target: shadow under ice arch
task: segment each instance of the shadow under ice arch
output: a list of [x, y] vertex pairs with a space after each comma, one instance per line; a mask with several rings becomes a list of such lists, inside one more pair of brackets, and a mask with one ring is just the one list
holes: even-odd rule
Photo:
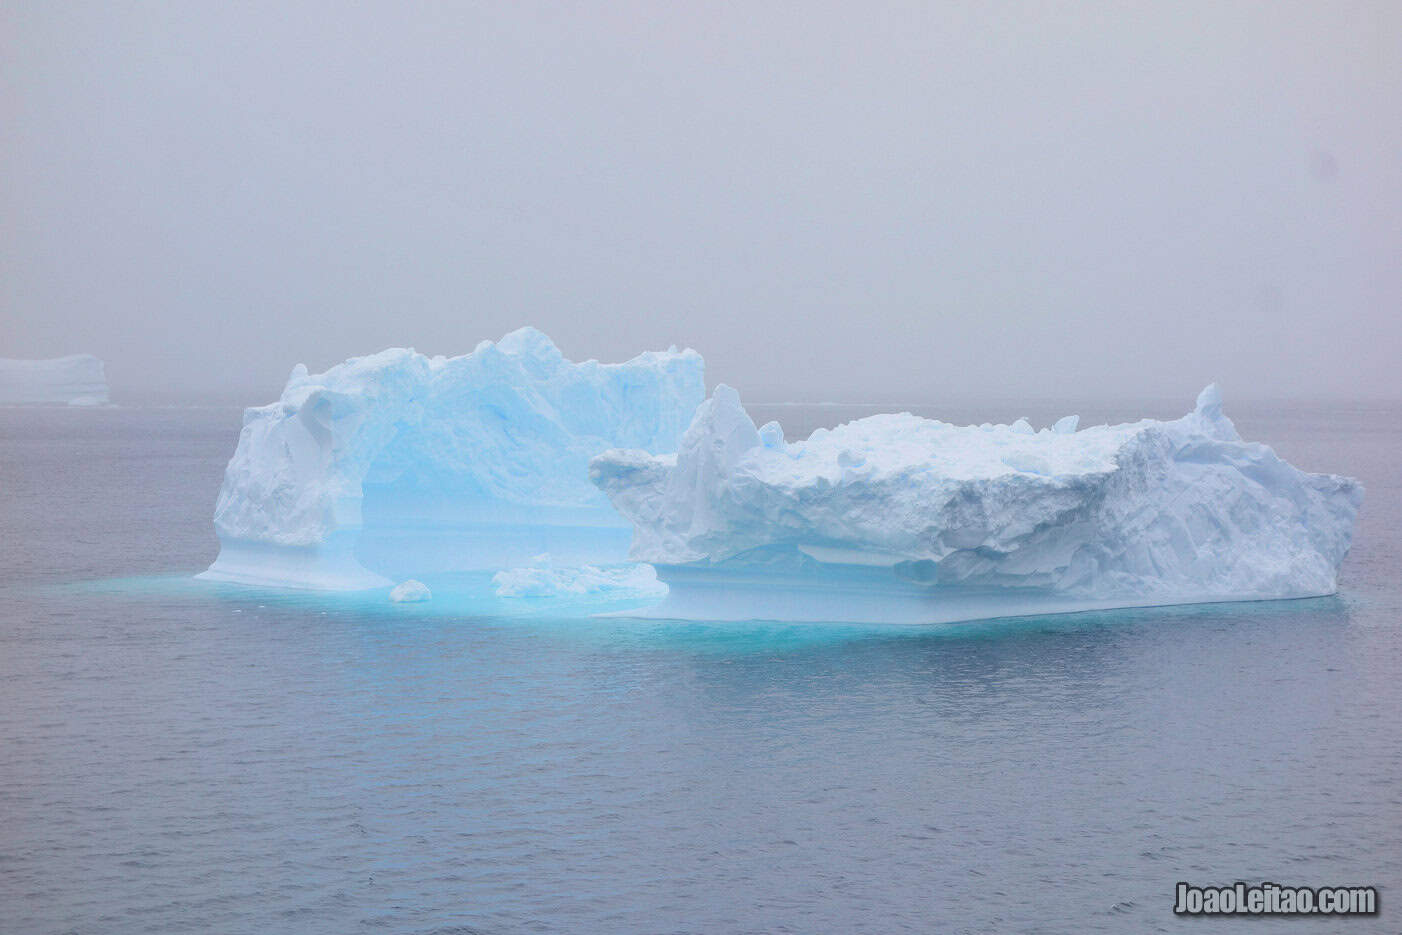
[[568, 361], [543, 333], [526, 327], [456, 358], [430, 357], [400, 348], [352, 359], [315, 376], [298, 364], [277, 403], [247, 410], [237, 450], [228, 466], [214, 515], [221, 553], [201, 578], [269, 586], [338, 590], [380, 587], [407, 575], [449, 570], [491, 570], [509, 567], [543, 551], [569, 561], [620, 561], [626, 554], [631, 529], [587, 478], [589, 458], [616, 446], [672, 453], [704, 395], [703, 360], [695, 351], [647, 352], [619, 365]]

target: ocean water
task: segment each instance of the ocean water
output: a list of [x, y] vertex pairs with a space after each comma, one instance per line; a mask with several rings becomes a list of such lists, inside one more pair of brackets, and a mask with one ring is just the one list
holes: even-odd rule
[[[1232, 405], [1243, 435], [1270, 443], [1300, 467], [1357, 475], [1369, 490], [1336, 598], [1109, 612], [923, 628], [637, 622], [437, 600], [424, 605], [221, 587], [190, 580], [215, 556], [211, 509], [241, 419], [236, 409], [0, 410], [0, 933], [694, 932], [1164, 932], [1182, 929], [1399, 932], [1402, 920], [1402, 406], [1372, 403]], [[1373, 919], [1182, 921], [1171, 915], [1176, 881], [1379, 885], [1383, 910]], [[957, 421], [1051, 420], [1072, 405], [1002, 408], [985, 402], [925, 411]], [[754, 406], [798, 435], [870, 408]], [[1079, 406], [1084, 421], [1179, 413], [1184, 406], [1150, 403], [1113, 409]]]

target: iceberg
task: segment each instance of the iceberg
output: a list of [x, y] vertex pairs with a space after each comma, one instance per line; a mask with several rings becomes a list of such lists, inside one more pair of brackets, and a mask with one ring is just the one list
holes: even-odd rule
[[423, 583], [413, 578], [400, 583], [391, 589], [389, 596], [391, 601], [395, 603], [415, 603], [428, 601], [432, 598], [431, 590]]
[[1024, 419], [1010, 425], [957, 426], [904, 414], [876, 415], [787, 443], [777, 422], [757, 429], [732, 389], [722, 385], [701, 405], [674, 455], [614, 449], [592, 459], [590, 478], [634, 525], [632, 559], [652, 563], [670, 592], [662, 603], [633, 615], [690, 619], [755, 619], [930, 623], [1117, 607], [1320, 596], [1333, 593], [1364, 491], [1349, 477], [1301, 472], [1261, 444], [1243, 441], [1224, 413], [1216, 385], [1203, 390], [1193, 411], [1180, 419], [1078, 428], [1076, 416], [1037, 432]]
[[268, 586], [338, 590], [374, 588], [432, 572], [500, 570], [547, 552], [562, 562], [607, 562], [625, 559], [631, 529], [587, 478], [589, 458], [612, 447], [628, 447], [654, 453], [674, 451], [705, 393], [702, 357], [692, 350], [644, 353], [624, 363], [571, 362], [539, 331], [525, 327], [458, 357], [429, 357], [401, 348], [354, 358], [315, 376], [299, 363], [275, 404], [246, 410], [238, 445], [225, 473], [214, 516], [221, 552], [202, 578]]
[[0, 359], [0, 405], [50, 405], [95, 406], [109, 404], [109, 393], [103, 360], [89, 354], [77, 354], [53, 359]]

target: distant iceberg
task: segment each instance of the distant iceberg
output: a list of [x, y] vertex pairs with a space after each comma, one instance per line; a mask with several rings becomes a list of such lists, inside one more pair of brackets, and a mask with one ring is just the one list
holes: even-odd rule
[[430, 601], [432, 596], [431, 590], [423, 583], [414, 579], [409, 579], [392, 588], [389, 596], [391, 601], [397, 603], [416, 603]]
[[722, 385], [699, 409], [676, 455], [614, 449], [591, 461], [591, 478], [634, 525], [633, 560], [653, 563], [670, 590], [666, 600], [642, 615], [692, 619], [760, 619], [927, 623], [1099, 608], [1331, 595], [1364, 491], [1352, 478], [1300, 472], [1260, 444], [1244, 442], [1223, 413], [1215, 385], [1203, 391], [1193, 412], [1180, 419], [1078, 429], [1073, 416], [1037, 432], [1024, 419], [1010, 425], [957, 426], [904, 414], [878, 415], [814, 433], [807, 441], [786, 442], [777, 422], [757, 429], [734, 391]]
[[398, 348], [346, 361], [317, 376], [298, 364], [277, 403], [247, 410], [238, 447], [227, 468], [214, 515], [221, 553], [202, 577], [251, 584], [319, 589], [369, 589], [432, 572], [508, 569], [546, 551], [565, 563], [616, 562], [626, 557], [630, 528], [587, 479], [589, 458], [611, 447], [637, 448], [657, 454], [674, 450], [705, 395], [702, 357], [692, 350], [644, 353], [625, 363], [571, 362], [540, 332], [526, 327], [459, 357], [430, 357]]
[[78, 354], [52, 359], [0, 359], [0, 405], [50, 405], [95, 406], [109, 404], [109, 393], [103, 360], [88, 354]]

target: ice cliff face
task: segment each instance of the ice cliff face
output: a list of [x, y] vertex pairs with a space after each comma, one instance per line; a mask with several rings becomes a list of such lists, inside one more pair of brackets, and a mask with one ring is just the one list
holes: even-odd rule
[[1333, 594], [1363, 490], [1352, 478], [1299, 472], [1263, 445], [1243, 441], [1223, 412], [1216, 387], [1204, 389], [1193, 412], [1175, 421], [1077, 428], [1074, 416], [1038, 433], [1022, 419], [1010, 426], [957, 426], [904, 414], [872, 416], [789, 443], [774, 422], [757, 430], [732, 389], [722, 386], [699, 409], [675, 457], [615, 449], [592, 460], [591, 478], [634, 525], [633, 559], [655, 563], [672, 593], [656, 615], [902, 621], [936, 621], [1081, 608]]
[[0, 405], [104, 405], [110, 401], [103, 360], [88, 354], [79, 354], [53, 359], [30, 360], [18, 359], [0, 359]]
[[214, 515], [222, 553], [203, 577], [257, 584], [330, 589], [376, 587], [412, 574], [451, 569], [501, 569], [547, 551], [567, 559], [608, 561], [623, 558], [629, 530], [586, 477], [589, 458], [614, 445], [660, 452], [674, 450], [704, 394], [702, 358], [693, 351], [648, 352], [620, 365], [568, 361], [545, 335], [527, 327], [457, 358], [429, 357], [401, 348], [352, 359], [314, 376], [299, 364], [277, 403], [247, 410], [237, 450], [228, 466]]

